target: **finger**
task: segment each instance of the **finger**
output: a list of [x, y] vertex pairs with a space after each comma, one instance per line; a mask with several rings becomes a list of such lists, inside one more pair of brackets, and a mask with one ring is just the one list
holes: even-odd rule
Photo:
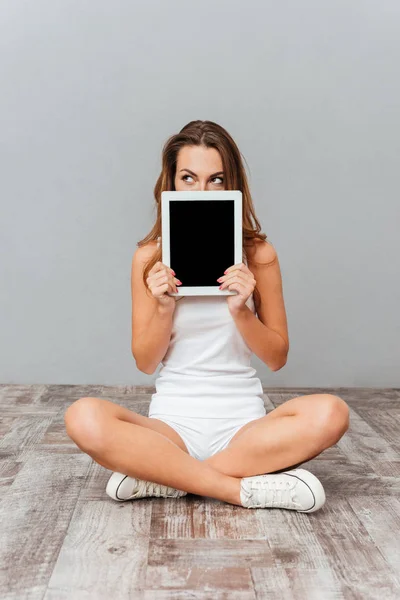
[[148, 286], [153, 285], [159, 286], [161, 284], [165, 281], [167, 281], [167, 276], [164, 271], [160, 271], [148, 277], [146, 281]]
[[152, 275], [156, 274], [158, 271], [164, 267], [163, 263], [161, 261], [157, 261], [150, 270], [149, 272], [149, 276]]
[[168, 284], [163, 284], [160, 286], [151, 286], [151, 288], [150, 289], [153, 295], [158, 297], [163, 295], [164, 293], [168, 291]]
[[167, 283], [168, 281], [169, 291], [173, 292], [177, 292], [177, 288], [175, 282], [175, 280], [172, 276], [171, 278], [168, 274]]
[[153, 266], [149, 272], [149, 276], [151, 276], [163, 270], [163, 269], [172, 274], [173, 273], [173, 269], [167, 266], [163, 263], [161, 261], [157, 261], [154, 266]]
[[237, 278], [245, 280], [247, 280], [249, 279], [249, 275], [248, 274], [241, 271], [234, 271], [230, 273], [222, 277], [224, 278], [221, 278], [225, 281], [228, 281]]
[[159, 295], [170, 292], [177, 292], [177, 289], [173, 287], [173, 286], [170, 281], [166, 281], [168, 282], [157, 284], [151, 287], [151, 291], [156, 294]]
[[173, 277], [164, 269], [159, 271], [152, 276], [153, 280], [156, 281], [162, 280], [164, 278], [169, 279], [167, 278]]
[[151, 278], [149, 284], [148, 282], [149, 287], [159, 288], [160, 289], [166, 286], [166, 289], [170, 289], [177, 292], [175, 282], [173, 278], [166, 274], [161, 272], [160, 274], [156, 274]]
[[225, 275], [230, 273], [234, 271], [250, 272], [247, 266], [243, 262], [230, 266], [224, 273]]
[[251, 293], [247, 285], [237, 281], [234, 282], [227, 285], [227, 289], [230, 291], [235, 291], [242, 295], [243, 297], [247, 295], [248, 297]]
[[253, 277], [249, 277], [247, 274], [240, 272], [235, 272], [237, 273], [232, 273], [228, 276], [225, 276], [225, 277], [222, 282], [222, 286], [226, 286], [237, 281], [241, 282], [245, 285], [255, 285], [256, 281]]

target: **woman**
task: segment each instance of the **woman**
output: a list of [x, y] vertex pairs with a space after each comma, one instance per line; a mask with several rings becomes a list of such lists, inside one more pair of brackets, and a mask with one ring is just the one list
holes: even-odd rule
[[[67, 433], [79, 447], [101, 465], [114, 472], [107, 485], [106, 493], [115, 500], [127, 500], [149, 496], [180, 497], [190, 493], [207, 496], [248, 508], [277, 507], [313, 513], [325, 503], [325, 494], [321, 482], [309, 471], [297, 467], [337, 442], [349, 427], [349, 410], [342, 398], [329, 394], [315, 394], [293, 398], [266, 414], [261, 383], [249, 364], [252, 351], [275, 372], [286, 363], [289, 345], [280, 269], [276, 250], [260, 231], [240, 153], [233, 139], [224, 128], [211, 121], [192, 121], [165, 143], [162, 158], [162, 170], [154, 190], [157, 209], [156, 223], [147, 237], [139, 243], [132, 261], [132, 351], [139, 369], [149, 374], [153, 373], [161, 360], [163, 365], [156, 383], [157, 392], [152, 396], [148, 416], [143, 416], [104, 399], [85, 397], [74, 402], [65, 413]], [[161, 191], [166, 190], [222, 190], [241, 189], [243, 197], [243, 263], [229, 266], [218, 280], [222, 289], [236, 290], [237, 294], [228, 296], [177, 297], [169, 295], [181, 284], [173, 270], [161, 262]]]

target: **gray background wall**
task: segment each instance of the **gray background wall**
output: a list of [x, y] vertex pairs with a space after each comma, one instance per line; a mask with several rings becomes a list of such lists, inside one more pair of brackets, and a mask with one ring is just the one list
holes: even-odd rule
[[0, 7], [0, 188], [1, 200], [0, 275], [1, 383], [152, 384], [158, 372], [149, 376], [138, 371], [130, 351], [130, 265], [137, 243], [148, 231], [154, 218], [153, 187], [160, 170], [161, 149], [165, 140], [192, 119], [211, 119], [223, 125], [236, 140], [250, 167], [250, 185], [261, 226], [277, 250], [281, 265], [291, 347], [287, 365], [275, 374], [254, 355], [252, 361], [264, 385], [311, 386], [400, 386], [399, 300], [400, 296], [399, 265], [399, 112], [400, 5], [399, 1], [347, 0], [237, 1], [203, 0], [200, 4], [183, 1], [81, 0], [2, 0]]

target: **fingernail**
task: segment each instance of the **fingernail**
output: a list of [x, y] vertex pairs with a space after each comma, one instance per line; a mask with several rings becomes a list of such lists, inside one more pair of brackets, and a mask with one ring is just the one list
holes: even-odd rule
[[174, 276], [176, 275], [175, 271], [171, 269], [172, 272]]

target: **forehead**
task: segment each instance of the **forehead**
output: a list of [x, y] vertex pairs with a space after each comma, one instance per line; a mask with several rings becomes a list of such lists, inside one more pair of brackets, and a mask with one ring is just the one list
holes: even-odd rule
[[214, 148], [207, 148], [203, 146], [185, 146], [178, 152], [177, 163], [177, 170], [184, 168], [187, 168], [197, 173], [210, 171], [215, 172], [223, 169], [222, 159], [218, 151]]

